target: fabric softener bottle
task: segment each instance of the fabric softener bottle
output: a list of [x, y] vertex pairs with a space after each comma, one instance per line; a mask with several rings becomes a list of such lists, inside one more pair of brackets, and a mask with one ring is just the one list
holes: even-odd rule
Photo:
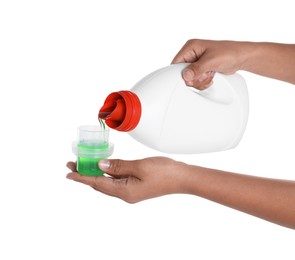
[[206, 90], [200, 91], [186, 86], [182, 76], [182, 71], [188, 64], [181, 63], [168, 66], [151, 73], [141, 80], [130, 90], [124, 90], [111, 93], [106, 99], [99, 112], [99, 118], [104, 119], [106, 124], [111, 128], [119, 131], [128, 132], [134, 139], [147, 146], [162, 152], [184, 154], [215, 152], [230, 149], [236, 147], [240, 141], [246, 128], [248, 116], [248, 94], [245, 80], [238, 74], [227, 75], [216, 73], [213, 80], [213, 84]]

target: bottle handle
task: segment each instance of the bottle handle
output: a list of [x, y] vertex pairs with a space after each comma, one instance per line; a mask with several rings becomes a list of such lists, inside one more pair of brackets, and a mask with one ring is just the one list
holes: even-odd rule
[[215, 102], [223, 104], [230, 104], [233, 100], [234, 95], [233, 90], [233, 86], [232, 86], [227, 78], [232, 76], [230, 75], [226, 75], [218, 73], [215, 73], [215, 75], [213, 79], [213, 84], [208, 88], [204, 90], [198, 90], [192, 87], [190, 87], [191, 90], [195, 92], [202, 97], [212, 101]]

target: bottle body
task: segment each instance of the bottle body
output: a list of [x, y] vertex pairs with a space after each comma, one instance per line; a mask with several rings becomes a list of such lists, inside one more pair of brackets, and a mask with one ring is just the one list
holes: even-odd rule
[[136, 95], [140, 101], [141, 107], [141, 113], [139, 122], [134, 129], [128, 132], [137, 141], [161, 152], [186, 154], [213, 152], [225, 150], [236, 147], [242, 137], [247, 124], [248, 114], [248, 96], [246, 84], [243, 78], [237, 74], [229, 75], [215, 74], [213, 86], [203, 91], [196, 91], [186, 86], [182, 76], [182, 70], [189, 64], [175, 64], [156, 71], [150, 74], [137, 83], [130, 91]]

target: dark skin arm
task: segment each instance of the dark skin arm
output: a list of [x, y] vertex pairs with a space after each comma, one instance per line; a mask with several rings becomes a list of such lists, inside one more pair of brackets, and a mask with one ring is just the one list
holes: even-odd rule
[[75, 163], [70, 162], [66, 165], [73, 171], [67, 175], [67, 178], [86, 184], [98, 191], [109, 195], [117, 197], [129, 203], [135, 203], [140, 201], [165, 195], [179, 193], [196, 195], [224, 205], [247, 213], [283, 226], [295, 229], [295, 182], [293, 181], [263, 178], [211, 169], [190, 165], [167, 158], [163, 157], [155, 157], [139, 160], [130, 161], [118, 160], [109, 160], [101, 162], [99, 167], [112, 177], [101, 176], [97, 177], [83, 176], [77, 173]]
[[[120, 198], [130, 203], [136, 202], [164, 195], [176, 193], [193, 194], [272, 222], [286, 227], [295, 229], [295, 182], [291, 180], [283, 180], [257, 177], [253, 176], [210, 169], [186, 164], [162, 157], [155, 157], [135, 161], [114, 160], [100, 161], [100, 168], [111, 176], [89, 177], [83, 176], [77, 173], [75, 163], [70, 162], [66, 165], [73, 171], [66, 176], [70, 179], [86, 184], [103, 193]], [[183, 72], [183, 77], [187, 85], [201, 90], [209, 87], [214, 79], [214, 72], [230, 74], [239, 70], [243, 70], [264, 76], [295, 84], [295, 44], [241, 42], [229, 41], [214, 41], [193, 39], [187, 42], [173, 59], [172, 63], [187, 62], [191, 63]]]

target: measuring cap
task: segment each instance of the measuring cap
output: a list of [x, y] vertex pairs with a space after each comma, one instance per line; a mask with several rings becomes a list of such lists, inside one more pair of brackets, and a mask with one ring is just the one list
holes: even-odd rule
[[139, 99], [137, 95], [130, 91], [117, 91], [119, 92], [114, 92], [108, 95], [102, 107], [99, 112], [98, 117], [105, 120], [105, 123], [111, 128], [116, 130], [121, 131], [127, 132], [133, 130], [138, 124], [140, 120], [141, 114], [141, 104]]
[[109, 137], [109, 129], [104, 124], [100, 125], [87, 125], [78, 127], [78, 132], [77, 141], [72, 143], [72, 149], [73, 153], [77, 156], [77, 170], [81, 175], [96, 176], [101, 175], [104, 173], [98, 168], [98, 164], [101, 159], [105, 159], [112, 155], [114, 147], [114, 145], [108, 141]]

